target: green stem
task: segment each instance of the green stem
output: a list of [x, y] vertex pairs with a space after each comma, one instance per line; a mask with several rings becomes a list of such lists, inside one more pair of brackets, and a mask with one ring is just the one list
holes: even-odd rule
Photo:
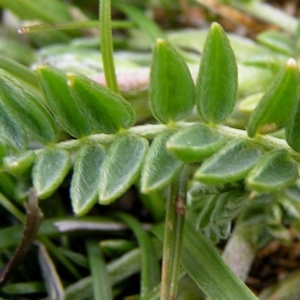
[[[27, 34], [32, 33], [49, 31], [66, 30], [74, 30], [81, 29], [79, 30], [99, 27], [99, 21], [89, 20], [85, 20], [87, 21], [74, 21], [51, 24], [53, 23], [40, 23], [40, 24], [21, 27], [18, 31], [19, 34]], [[116, 21], [112, 21], [111, 24], [112, 28], [121, 29], [127, 29], [133, 27], [133, 23], [128, 21], [125, 21], [120, 20]]]
[[114, 61], [113, 56], [113, 45], [112, 36], [111, 13], [111, 4], [110, 0], [101, 0], [99, 6], [100, 11], [99, 14], [101, 33], [100, 32], [101, 48], [103, 65], [106, 82], [107, 87], [108, 87], [115, 92], [119, 93], [115, 71]]
[[0, 192], [0, 205], [2, 206], [8, 211], [18, 220], [22, 223], [25, 223], [26, 219], [26, 218], [25, 214], [20, 211], [13, 203], [2, 194]]
[[[283, 149], [287, 151], [292, 158], [299, 162], [300, 162], [300, 153], [297, 152], [290, 148], [286, 141], [269, 135], [258, 135], [253, 138], [248, 137], [247, 132], [244, 130], [237, 129], [222, 125], [216, 125], [214, 129], [229, 140], [240, 139], [247, 139], [251, 143], [255, 144], [268, 150], [278, 150]], [[68, 151], [76, 150], [81, 147], [84, 142], [89, 142], [100, 143], [104, 145], [109, 145], [120, 136], [117, 134], [113, 135], [103, 134], [95, 134], [87, 137], [83, 139], [71, 140], [61, 142], [54, 145], [53, 146], [60, 149], [64, 149]], [[127, 130], [128, 134], [134, 137], [143, 137], [147, 139], [152, 139], [159, 134], [164, 132], [170, 129], [168, 126], [160, 124], [149, 124], [147, 125], [135, 126]], [[178, 122], [174, 127], [174, 129], [178, 130], [192, 126], [197, 123], [189, 122]], [[34, 151], [37, 154], [45, 149], [38, 149]]]
[[180, 267], [182, 243], [183, 237], [183, 230], [185, 213], [186, 191], [186, 187], [188, 175], [187, 167], [184, 167], [180, 174], [178, 179], [171, 184], [167, 203], [164, 234], [164, 242], [161, 285], [161, 300], [176, 299], [178, 284], [178, 279]]

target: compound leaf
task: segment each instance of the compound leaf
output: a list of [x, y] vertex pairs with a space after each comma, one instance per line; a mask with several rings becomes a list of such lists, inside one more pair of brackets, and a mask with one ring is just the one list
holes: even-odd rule
[[135, 119], [135, 114], [134, 110], [126, 100], [120, 95], [115, 93], [106, 87], [99, 84], [83, 76], [72, 74], [67, 74], [69, 88], [74, 99], [82, 112], [90, 121], [96, 131], [111, 134], [115, 133], [123, 129], [126, 129], [134, 125]]
[[147, 151], [149, 143], [145, 138], [133, 138], [128, 136], [124, 136], [116, 140], [110, 147], [101, 172], [99, 190], [99, 202], [102, 204], [109, 204], [120, 196], [134, 183], [138, 176]]
[[205, 183], [214, 184], [222, 184], [232, 182], [243, 179], [259, 160], [261, 156], [261, 151], [258, 147], [250, 146], [246, 140], [235, 140], [226, 144], [221, 150], [205, 161], [195, 173], [195, 179]]
[[263, 193], [266, 192], [273, 192], [288, 186], [294, 183], [298, 176], [298, 171], [296, 162], [290, 158], [285, 150], [276, 150], [268, 153], [264, 155], [260, 161], [253, 169], [249, 174], [246, 179], [247, 186], [252, 189]]
[[150, 107], [154, 117], [161, 123], [165, 124], [183, 119], [191, 113], [194, 103], [195, 87], [189, 70], [184, 60], [179, 52], [169, 43], [162, 39], [158, 39], [154, 50], [151, 69], [150, 80], [150, 88], [149, 92], [150, 102]]
[[157, 136], [152, 143], [146, 156], [144, 165], [142, 170], [141, 181], [141, 189], [143, 193], [149, 193], [161, 189], [165, 187], [169, 184], [179, 171], [182, 166], [182, 163], [169, 153], [166, 148], [166, 143], [172, 132], [166, 132]]
[[97, 197], [99, 181], [101, 171], [103, 162], [105, 158], [105, 150], [101, 145], [97, 144], [88, 144], [81, 147], [75, 161], [73, 174], [71, 183], [71, 187], [70, 192], [73, 210], [76, 215], [82, 215], [87, 213], [97, 201]]
[[208, 123], [221, 123], [226, 119], [233, 109], [237, 96], [237, 92], [238, 80], [236, 59], [227, 36], [220, 25], [213, 22], [205, 43], [198, 77], [196, 87], [196, 104], [198, 112], [204, 121]]
[[192, 162], [198, 162], [209, 156], [218, 150], [225, 142], [225, 138], [209, 127], [203, 124], [197, 124], [190, 127], [184, 129], [174, 134], [167, 142], [167, 148], [169, 152], [177, 158], [185, 162], [191, 163]]
[[33, 176], [33, 185], [39, 198], [43, 199], [48, 197], [55, 192], [55, 191], [60, 185], [69, 171], [71, 165], [69, 155], [67, 151], [60, 149], [45, 148], [38, 156], [35, 163], [33, 167], [32, 178]]

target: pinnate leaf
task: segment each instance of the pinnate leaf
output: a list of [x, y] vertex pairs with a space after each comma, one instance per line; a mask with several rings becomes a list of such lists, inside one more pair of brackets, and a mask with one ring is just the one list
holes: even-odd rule
[[149, 92], [150, 102], [150, 107], [154, 117], [161, 123], [165, 124], [183, 119], [191, 113], [194, 103], [195, 87], [189, 70], [184, 60], [181, 55], [171, 44], [164, 40], [158, 39], [154, 50], [151, 69], [150, 80], [150, 88]]
[[40, 65], [37, 69], [38, 78], [46, 97], [45, 97], [48, 106], [57, 120], [68, 133], [73, 136], [77, 138], [87, 135], [91, 133], [91, 128], [86, 117], [79, 109], [73, 98], [70, 93], [65, 74], [61, 71], [52, 67], [45, 65]]
[[135, 119], [135, 114], [134, 110], [126, 100], [120, 95], [115, 93], [106, 87], [99, 84], [81, 75], [71, 74], [67, 75], [69, 88], [73, 97], [81, 111], [89, 120], [96, 131], [111, 134], [118, 132], [122, 129], [126, 129], [134, 125]]
[[290, 117], [295, 106], [299, 92], [299, 73], [297, 64], [294, 59], [289, 59], [285, 67], [276, 77], [268, 89], [251, 115], [247, 128], [248, 136], [253, 137], [258, 132], [264, 133], [265, 132], [274, 131], [286, 125], [287, 121]]
[[14, 117], [18, 124], [19, 124], [30, 134], [37, 140], [45, 144], [56, 142], [58, 133], [57, 131], [57, 127], [52, 117], [45, 107], [20, 85], [10, 74], [3, 70], [0, 70], [0, 102], [8, 113]]
[[142, 170], [141, 181], [141, 189], [143, 193], [148, 193], [165, 188], [169, 184], [179, 171], [182, 166], [182, 163], [169, 153], [166, 148], [166, 143], [172, 132], [166, 132], [157, 136], [152, 143], [146, 156], [144, 165]]
[[259, 160], [261, 156], [261, 152], [260, 148], [248, 144], [246, 140], [241, 139], [239, 140], [235, 140], [228, 143], [218, 152], [204, 162], [196, 172], [195, 175], [195, 179], [205, 183], [214, 184], [222, 184], [237, 181], [243, 179], [255, 165]]
[[67, 151], [60, 149], [45, 148], [37, 157], [37, 159], [33, 167], [32, 178], [33, 176], [33, 185], [39, 198], [43, 199], [48, 197], [55, 192], [55, 191], [60, 185], [69, 171], [71, 165], [69, 155]]
[[298, 171], [296, 162], [290, 158], [285, 150], [276, 150], [268, 153], [264, 155], [260, 161], [253, 169], [247, 177], [246, 182], [249, 188], [256, 190], [260, 192], [273, 192], [290, 185], [294, 183], [298, 177]]
[[99, 190], [99, 202], [102, 204], [109, 204], [120, 196], [134, 183], [138, 176], [143, 162], [148, 149], [149, 142], [143, 138], [133, 138], [125, 135], [124, 137], [118, 138], [110, 147], [101, 172]]
[[209, 156], [218, 150], [225, 142], [225, 138], [219, 134], [211, 128], [203, 124], [197, 124], [190, 127], [184, 129], [174, 134], [167, 142], [167, 148], [169, 152], [177, 158], [185, 162], [198, 162]]
[[100, 174], [102, 167], [103, 162], [105, 158], [105, 152], [104, 148], [100, 145], [96, 144], [89, 144], [83, 146], [80, 150], [76, 158], [74, 166], [74, 170], [71, 183], [71, 188], [70, 192], [73, 210], [76, 215], [82, 215], [88, 212], [97, 201], [98, 190]]
[[220, 25], [213, 22], [205, 43], [202, 56], [199, 74], [196, 86], [196, 104], [198, 112], [204, 121], [208, 123], [221, 123], [227, 118], [233, 109], [237, 96], [237, 92], [238, 80], [236, 59], [227, 36]]

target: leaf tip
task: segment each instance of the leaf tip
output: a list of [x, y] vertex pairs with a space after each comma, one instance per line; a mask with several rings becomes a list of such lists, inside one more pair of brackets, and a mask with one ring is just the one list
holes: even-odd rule
[[286, 64], [286, 67], [289, 68], [296, 68], [298, 67], [297, 64], [296, 60], [293, 58], [289, 58]]
[[159, 37], [156, 41], [156, 44], [159, 45], [165, 44], [166, 42], [164, 39], [160, 38]]
[[211, 30], [223, 30], [222, 26], [218, 23], [217, 22], [213, 22], [211, 25]]

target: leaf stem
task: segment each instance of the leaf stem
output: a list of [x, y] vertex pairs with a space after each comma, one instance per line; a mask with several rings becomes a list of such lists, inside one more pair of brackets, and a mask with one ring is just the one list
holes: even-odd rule
[[[213, 128], [214, 129], [229, 140], [240, 139], [246, 139], [250, 142], [259, 146], [269, 151], [272, 150], [277, 150], [284, 149], [288, 152], [290, 156], [298, 162], [300, 162], [300, 154], [289, 147], [289, 146], [285, 140], [268, 135], [258, 135], [252, 138], [248, 136], [246, 131], [244, 130], [233, 128], [223, 125], [218, 125]], [[116, 139], [121, 135], [117, 134], [94, 134], [82, 139], [70, 140], [61, 142], [54, 145], [53, 146], [60, 149], [64, 149], [68, 151], [78, 150], [82, 145], [86, 142], [100, 143], [104, 145], [109, 145]], [[127, 130], [126, 133], [134, 137], [143, 137], [147, 139], [153, 139], [157, 135], [166, 131], [170, 129], [167, 125], [157, 124], [147, 124], [145, 125], [135, 126]], [[173, 125], [174, 130], [178, 130], [189, 127], [198, 123], [192, 122], [179, 122]], [[36, 149], [35, 152], [37, 154], [43, 151], [44, 147], [40, 149]]]
[[167, 203], [164, 233], [164, 242], [162, 270], [161, 289], [161, 300], [176, 299], [178, 284], [178, 277], [180, 268], [181, 254], [183, 236], [183, 232], [185, 213], [186, 192], [186, 188], [188, 176], [188, 170], [185, 166], [181, 171], [178, 179], [174, 181], [170, 188]]
[[99, 0], [99, 10], [100, 30], [100, 34], [101, 48], [103, 65], [106, 82], [107, 87], [108, 87], [115, 92], [119, 94], [119, 91], [116, 78], [113, 54], [112, 28], [111, 15], [111, 0]]

